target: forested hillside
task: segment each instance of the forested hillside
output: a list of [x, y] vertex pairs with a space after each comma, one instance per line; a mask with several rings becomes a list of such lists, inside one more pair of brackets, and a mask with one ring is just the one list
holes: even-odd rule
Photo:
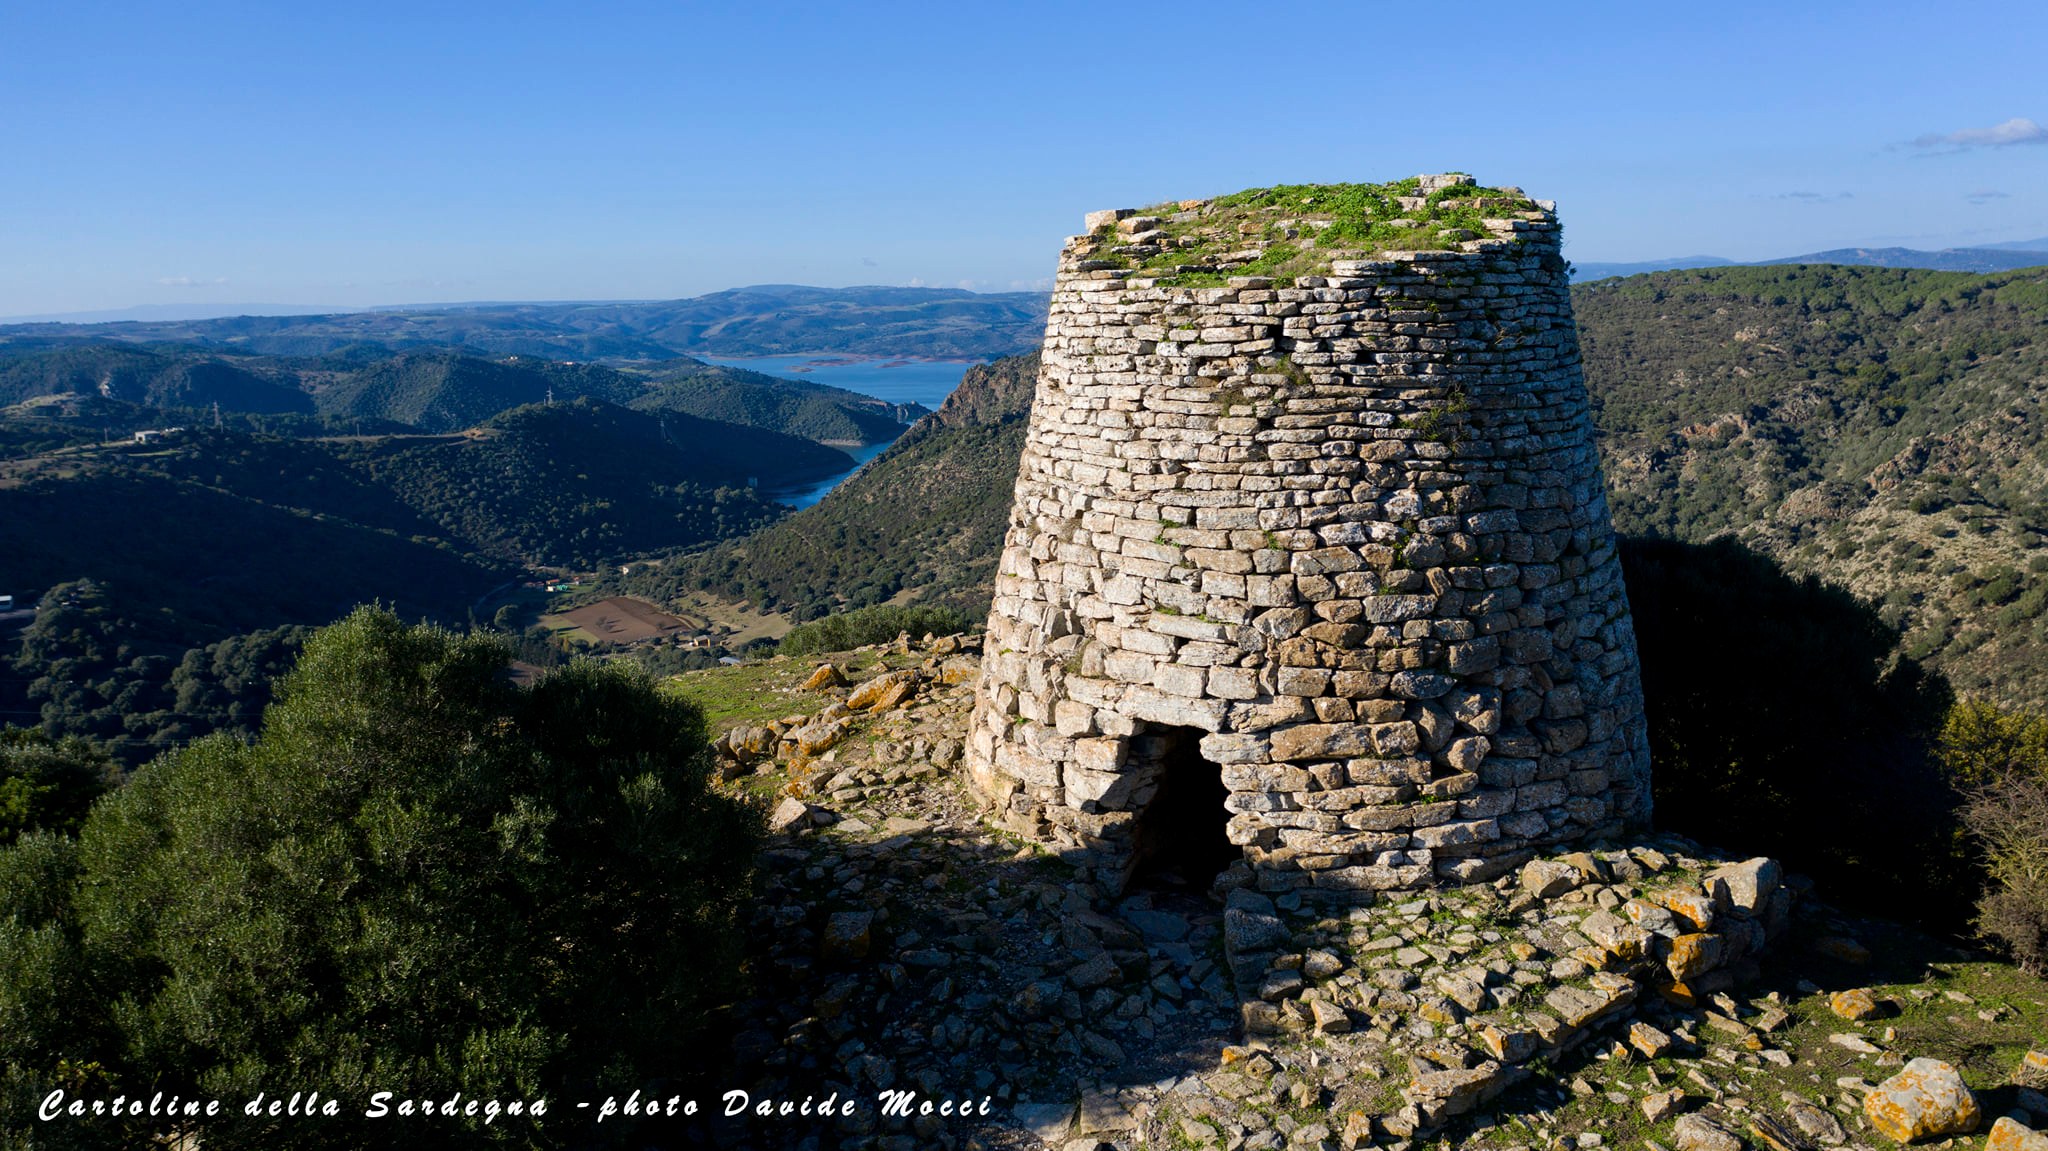
[[651, 370], [651, 387], [633, 403], [642, 409], [674, 411], [745, 426], [770, 429], [824, 443], [841, 444], [871, 444], [892, 441], [910, 424], [928, 413], [920, 405], [892, 403], [838, 388], [688, 360], [673, 366], [663, 365]]
[[[673, 413], [637, 411], [591, 399], [516, 409], [456, 434], [294, 439], [197, 428], [150, 445], [76, 446], [0, 464], [0, 590], [41, 601], [41, 608], [0, 683], [0, 709], [10, 720], [39, 719], [54, 732], [95, 735], [136, 756], [256, 713], [262, 701], [256, 680], [207, 670], [279, 648], [278, 628], [328, 623], [361, 601], [380, 601], [407, 616], [465, 622], [474, 604], [534, 565], [588, 570], [648, 551], [688, 548], [764, 526], [785, 512], [748, 485], [797, 483], [848, 467], [846, 454], [800, 438]], [[206, 653], [226, 643], [229, 657]]]
[[264, 356], [191, 345], [140, 346], [106, 340], [0, 339], [0, 454], [31, 454], [46, 447], [150, 427], [215, 424], [292, 435], [461, 430], [516, 407], [585, 397], [652, 411], [671, 411], [825, 442], [868, 444], [888, 442], [925, 411], [835, 388], [681, 357], [626, 369], [518, 355], [487, 358], [448, 348], [397, 352], [361, 345], [318, 356]]
[[[1667, 272], [1583, 285], [1573, 290], [1617, 528], [1628, 534], [1696, 542], [1732, 534], [1800, 574], [1816, 574], [1881, 603], [1885, 620], [1908, 631], [1907, 651], [1949, 675], [1958, 688], [2018, 703], [2048, 700], [2048, 453], [2041, 444], [2048, 390], [2048, 270], [1980, 275], [1873, 268], [1772, 266]], [[912, 593], [964, 605], [984, 602], [1002, 532], [1035, 362], [1021, 357], [973, 372], [943, 408], [817, 507], [660, 573], [663, 584], [755, 601], [801, 618]]]
[[319, 410], [344, 428], [354, 419], [385, 420], [429, 432], [444, 432], [469, 427], [511, 408], [546, 402], [551, 396], [562, 401], [587, 396], [623, 406], [642, 396], [645, 387], [619, 372], [591, 365], [559, 363], [520, 356], [491, 360], [450, 352], [429, 352], [383, 357], [335, 374], [331, 380], [314, 383]]
[[668, 413], [655, 416], [588, 399], [565, 405], [523, 407], [500, 415], [469, 434], [450, 437], [397, 437], [334, 447], [337, 459], [438, 527], [436, 533], [479, 555], [514, 562], [588, 570], [613, 560], [660, 549], [692, 546], [764, 526], [782, 512], [747, 484], [752, 478], [771, 488], [841, 472], [852, 464], [845, 453], [794, 437]]
[[218, 353], [192, 354], [97, 341], [79, 343], [31, 340], [0, 342], [0, 408], [38, 397], [66, 394], [104, 398], [152, 408], [204, 408], [218, 402], [226, 410], [261, 413], [312, 412], [314, 404], [289, 369], [262, 358]]
[[989, 581], [1000, 546], [1038, 366], [1036, 353], [972, 367], [944, 404], [824, 500], [756, 534], [660, 566], [641, 568], [623, 582], [643, 594], [670, 596], [685, 590], [703, 590], [733, 599], [747, 599], [804, 620], [845, 608], [882, 603], [912, 588], [923, 598], [985, 610]]
[[1987, 275], [1820, 266], [1668, 272], [1580, 286], [1573, 291], [1618, 529], [1695, 541], [1731, 533], [1801, 574], [1815, 574], [1882, 603], [1885, 619], [1908, 632], [1907, 653], [1930, 661], [1963, 690], [2037, 705], [2048, 697], [2048, 458], [2042, 444], [2048, 389], [2048, 270]]

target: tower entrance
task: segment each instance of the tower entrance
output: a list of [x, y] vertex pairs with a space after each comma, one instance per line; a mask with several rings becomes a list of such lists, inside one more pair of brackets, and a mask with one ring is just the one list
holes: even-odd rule
[[1156, 888], [1205, 893], [1222, 870], [1242, 857], [1242, 850], [1228, 840], [1227, 827], [1231, 814], [1225, 805], [1229, 792], [1222, 780], [1220, 767], [1201, 757], [1198, 744], [1204, 732], [1191, 727], [1158, 727], [1132, 739], [1132, 761], [1150, 760], [1140, 768], [1156, 775], [1156, 790], [1140, 809], [1132, 830], [1133, 863], [1125, 889]]

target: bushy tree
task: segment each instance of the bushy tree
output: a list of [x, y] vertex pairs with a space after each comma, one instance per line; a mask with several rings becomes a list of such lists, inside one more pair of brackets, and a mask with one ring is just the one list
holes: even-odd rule
[[1941, 761], [1968, 797], [1962, 818], [1982, 854], [1988, 882], [1978, 906], [1977, 929], [2006, 946], [2023, 968], [2035, 974], [2048, 973], [2048, 717], [2004, 710], [1983, 701], [1964, 700], [1951, 710], [1941, 732]]
[[778, 649], [781, 654], [798, 655], [820, 652], [843, 651], [869, 644], [887, 642], [907, 631], [914, 638], [929, 634], [947, 635], [964, 631], [969, 626], [967, 618], [957, 610], [942, 606], [915, 605], [911, 606], [877, 605], [826, 617], [792, 628], [781, 641]]
[[1896, 654], [1899, 638], [1871, 605], [1819, 580], [1791, 578], [1769, 559], [1726, 539], [1704, 544], [1630, 538], [1621, 551], [1638, 644], [1651, 746], [1657, 824], [1729, 850], [1778, 856], [1821, 881], [1829, 897], [1898, 918], [1958, 927], [1975, 880], [1956, 835], [1958, 796], [1928, 754], [1948, 699], [1947, 685]]
[[[90, 1067], [130, 1095], [167, 1091], [235, 1099], [317, 1088], [359, 1117], [373, 1092], [508, 1099], [621, 1092], [693, 1067], [692, 1033], [729, 995], [737, 972], [736, 919], [759, 835], [759, 814], [714, 790], [702, 715], [624, 665], [572, 664], [521, 690], [506, 680], [502, 641], [404, 625], [389, 612], [366, 608], [311, 638], [252, 745], [214, 736], [148, 765], [91, 813], [76, 843], [32, 835], [0, 862], [0, 1038], [14, 1097]], [[237, 1114], [202, 1130], [207, 1147], [356, 1146], [393, 1137], [354, 1120], [248, 1120]], [[428, 1143], [533, 1142], [532, 1126], [436, 1120]], [[150, 1132], [90, 1128], [100, 1145]]]
[[120, 769], [99, 745], [78, 736], [55, 737], [40, 729], [0, 728], [0, 845], [10, 843], [27, 831], [45, 829], [68, 833], [75, 831], [96, 796], [120, 779]]

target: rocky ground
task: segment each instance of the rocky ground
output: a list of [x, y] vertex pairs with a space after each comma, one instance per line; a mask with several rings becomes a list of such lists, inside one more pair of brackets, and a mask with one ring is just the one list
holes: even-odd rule
[[[768, 797], [776, 823], [750, 933], [757, 998], [737, 1006], [726, 1086], [747, 1091], [748, 1112], [701, 1129], [722, 1146], [771, 1148], [1224, 1148], [1632, 1148], [1701, 1151], [1884, 1148], [1899, 1142], [2048, 1151], [2048, 984], [1892, 925], [1842, 915], [1769, 860], [1734, 861], [1670, 836], [1536, 861], [1493, 884], [1396, 897], [1367, 908], [1323, 908], [1241, 886], [1219, 894], [1162, 881], [1134, 893], [1106, 892], [1042, 849], [985, 827], [957, 775], [978, 655], [969, 642], [900, 643], [808, 662], [774, 660], [679, 678], [720, 724], [731, 784]], [[819, 1104], [854, 1101], [853, 1114], [818, 1119]], [[795, 1105], [789, 1117], [754, 1112], [762, 1100]], [[909, 1101], [907, 1115], [881, 1115], [882, 1097]]]

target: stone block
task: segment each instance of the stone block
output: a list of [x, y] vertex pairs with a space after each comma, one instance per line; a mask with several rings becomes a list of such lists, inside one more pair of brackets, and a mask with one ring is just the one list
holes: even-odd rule
[[1882, 1083], [1864, 1099], [1864, 1115], [1884, 1136], [1900, 1143], [1974, 1133], [1983, 1118], [1980, 1105], [1954, 1066], [1932, 1058], [1915, 1058], [1898, 1073]]

